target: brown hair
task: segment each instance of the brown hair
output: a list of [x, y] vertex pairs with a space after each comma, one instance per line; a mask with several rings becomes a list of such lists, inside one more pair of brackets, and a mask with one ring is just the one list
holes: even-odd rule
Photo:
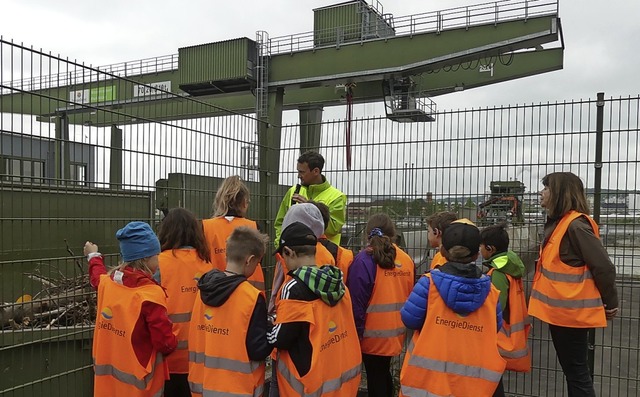
[[182, 208], [172, 208], [160, 223], [158, 235], [162, 251], [178, 249], [182, 247], [189, 246], [195, 248], [198, 257], [205, 262], [209, 262], [210, 258], [210, 250], [205, 238], [202, 225], [189, 210]]
[[234, 230], [228, 238], [226, 244], [226, 258], [228, 262], [239, 263], [243, 262], [251, 255], [261, 258], [266, 253], [266, 245], [269, 240], [269, 236], [261, 233], [257, 230], [246, 226], [240, 226]]
[[441, 253], [447, 260], [464, 264], [473, 262], [477, 257], [478, 253], [473, 253], [466, 247], [457, 245], [452, 247], [448, 250], [444, 248], [444, 246], [441, 247]]
[[214, 217], [226, 215], [230, 209], [238, 213], [241, 205], [243, 204], [245, 200], [249, 200], [250, 193], [247, 187], [238, 175], [234, 175], [226, 178], [217, 190], [212, 210]]
[[313, 151], [307, 151], [299, 156], [297, 162], [301, 164], [306, 163], [311, 171], [316, 168], [317, 168], [322, 172], [325, 162], [324, 158], [320, 153]]
[[330, 221], [330, 211], [329, 207], [325, 204], [320, 202], [313, 201], [309, 201], [309, 202], [317, 207], [321, 214], [321, 216], [323, 220], [324, 226], [324, 230], [326, 230]]
[[[392, 269], [395, 265], [396, 249], [393, 244], [396, 234], [395, 226], [388, 215], [383, 213], [378, 213], [371, 216], [368, 221], [365, 230], [371, 254], [374, 260], [381, 268], [388, 269]], [[382, 236], [370, 233], [377, 228], [382, 232]]]
[[549, 174], [542, 178], [542, 185], [549, 188], [549, 198], [546, 207], [547, 215], [552, 218], [559, 218], [568, 212], [572, 210], [586, 214], [589, 214], [589, 209], [582, 181], [578, 176], [570, 172], [556, 172]]
[[438, 229], [443, 234], [449, 224], [458, 219], [457, 214], [453, 212], [443, 211], [442, 212], [438, 212], [431, 215], [426, 218], [426, 221], [433, 230]]

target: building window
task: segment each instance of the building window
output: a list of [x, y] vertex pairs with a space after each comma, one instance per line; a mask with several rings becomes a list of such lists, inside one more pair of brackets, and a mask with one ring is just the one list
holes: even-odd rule
[[7, 181], [23, 183], [42, 183], [42, 178], [44, 174], [44, 169], [45, 165], [44, 161], [40, 161], [22, 158], [11, 158], [5, 157], [0, 159], [0, 179], [3, 181]]
[[71, 163], [70, 170], [70, 175], [71, 183], [80, 186], [87, 186], [87, 174], [86, 170], [87, 168], [86, 164], [80, 163]]

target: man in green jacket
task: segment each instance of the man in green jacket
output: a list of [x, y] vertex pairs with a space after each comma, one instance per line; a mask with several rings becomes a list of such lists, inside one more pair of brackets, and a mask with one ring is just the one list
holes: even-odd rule
[[326, 233], [327, 238], [336, 244], [340, 245], [341, 230], [345, 221], [346, 203], [346, 195], [330, 184], [322, 173], [325, 162], [324, 157], [317, 152], [311, 151], [307, 151], [300, 156], [297, 160], [297, 169], [300, 183], [290, 188], [284, 196], [275, 220], [275, 229], [276, 235], [275, 243], [277, 247], [282, 230], [282, 223], [285, 215], [289, 208], [297, 203], [305, 203], [311, 200], [326, 204], [330, 210], [330, 222], [326, 229]]

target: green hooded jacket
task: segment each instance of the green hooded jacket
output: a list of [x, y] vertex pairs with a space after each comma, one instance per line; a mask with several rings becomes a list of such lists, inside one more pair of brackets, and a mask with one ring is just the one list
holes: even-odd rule
[[500, 292], [499, 300], [504, 313], [507, 305], [509, 282], [506, 276], [507, 274], [515, 278], [522, 278], [525, 273], [525, 268], [524, 264], [518, 255], [514, 252], [509, 250], [510, 251], [499, 253], [497, 254], [487, 260], [483, 261], [483, 265], [495, 269], [492, 274], [492, 283]]

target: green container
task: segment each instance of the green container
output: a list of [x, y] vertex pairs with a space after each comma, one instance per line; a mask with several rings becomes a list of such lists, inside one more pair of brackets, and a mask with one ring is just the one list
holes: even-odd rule
[[359, 0], [314, 9], [314, 43], [315, 47], [338, 45], [346, 43], [379, 38], [390, 37], [395, 35], [395, 31], [393, 27], [378, 10], [370, 6], [365, 1]]
[[206, 44], [180, 48], [179, 53], [178, 68], [180, 89], [193, 95], [201, 95], [248, 90], [255, 82], [255, 67], [257, 56], [256, 42], [247, 37]]

